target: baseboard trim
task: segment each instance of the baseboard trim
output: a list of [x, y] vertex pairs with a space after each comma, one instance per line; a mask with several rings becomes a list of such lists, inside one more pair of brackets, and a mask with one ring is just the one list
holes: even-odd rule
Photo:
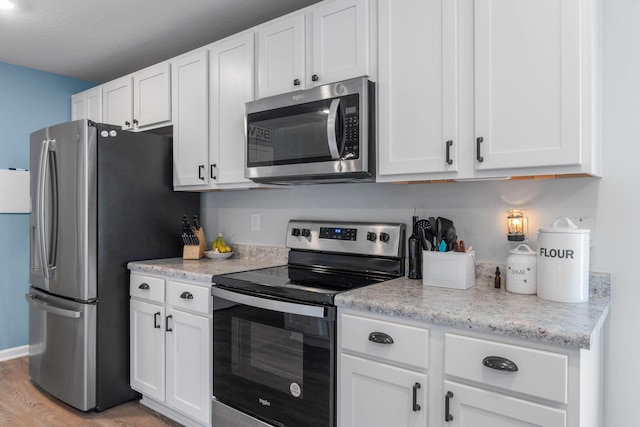
[[0, 350], [0, 362], [1, 362], [29, 355], [29, 345], [24, 345], [26, 346], [22, 346], [4, 350]]

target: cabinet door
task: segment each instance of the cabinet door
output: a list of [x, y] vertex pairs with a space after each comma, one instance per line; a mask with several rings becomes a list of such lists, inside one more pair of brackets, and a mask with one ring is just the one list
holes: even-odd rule
[[369, 0], [342, 0], [322, 4], [312, 11], [312, 28], [313, 34], [312, 41], [311, 66], [306, 76], [307, 86], [315, 86], [361, 76], [369, 75]]
[[425, 427], [427, 422], [427, 375], [349, 355], [342, 354], [340, 359], [341, 365], [339, 387], [339, 427]]
[[208, 71], [207, 50], [200, 50], [177, 59], [171, 63], [172, 95], [173, 138], [174, 172], [174, 186], [199, 185], [207, 185], [209, 181], [209, 174], [207, 170], [209, 156], [208, 113]]
[[146, 127], [171, 120], [171, 91], [170, 68], [169, 63], [162, 63], [133, 74], [134, 100], [134, 115], [133, 122], [136, 128]]
[[121, 126], [123, 130], [128, 130], [133, 128], [132, 80], [131, 76], [127, 76], [102, 85], [103, 91], [103, 122], [109, 124]]
[[132, 299], [130, 305], [130, 375], [131, 387], [141, 393], [149, 396], [163, 402], [165, 398], [165, 334], [163, 322], [165, 318], [165, 307]]
[[474, 5], [475, 53], [475, 128], [477, 141], [476, 169], [494, 169], [544, 166], [577, 165], [581, 163], [581, 18], [580, 0], [476, 0]]
[[211, 346], [212, 338], [209, 318], [171, 309], [167, 309], [167, 328], [167, 404], [209, 425], [211, 416], [212, 374]]
[[305, 15], [301, 13], [292, 16], [265, 24], [259, 27], [258, 38], [258, 97], [261, 98], [272, 95], [288, 92], [304, 88], [305, 82], [305, 48], [304, 29]]
[[72, 120], [78, 120], [86, 118], [86, 96], [84, 92], [72, 95]]
[[95, 88], [91, 89], [72, 96], [72, 120], [77, 120], [86, 118], [98, 123], [102, 122], [102, 89], [100, 86]]
[[457, 95], [457, 47], [455, 35], [456, 24], [456, 2], [448, 0], [380, 0], [379, 5], [379, 115], [379, 176], [440, 172], [456, 172], [459, 167], [458, 149], [459, 143], [457, 125], [458, 110]]
[[535, 426], [546, 427], [566, 427], [566, 412], [562, 410], [472, 387], [449, 381], [444, 381], [445, 393], [449, 392], [453, 393], [449, 399], [449, 413], [452, 417], [451, 421], [442, 424], [450, 427], [531, 427]]
[[220, 184], [253, 183], [244, 177], [245, 154], [244, 103], [254, 99], [254, 35], [252, 32], [239, 36], [230, 38], [214, 45], [210, 50], [211, 68], [211, 136], [210, 179]]

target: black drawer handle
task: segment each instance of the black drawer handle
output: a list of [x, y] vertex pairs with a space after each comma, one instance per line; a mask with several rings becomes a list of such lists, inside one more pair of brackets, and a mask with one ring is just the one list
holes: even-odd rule
[[508, 359], [498, 356], [489, 356], [483, 359], [483, 365], [489, 368], [501, 371], [514, 372], [518, 371], [518, 368], [516, 364]]
[[476, 158], [478, 162], [483, 162], [484, 160], [483, 156], [481, 154], [481, 145], [483, 142], [483, 137], [478, 137], [476, 140]]
[[161, 313], [160, 312], [156, 312], [155, 314], [154, 312], [154, 328], [161, 328], [160, 324], [158, 322], [159, 317]]
[[192, 299], [194, 298], [192, 294], [190, 292], [184, 291], [180, 296], [180, 298], [185, 299]]
[[450, 151], [452, 144], [453, 146], [453, 141], [451, 140], [447, 141], [446, 142], [446, 158], [445, 160], [446, 164], [451, 165], [453, 162], [452, 158], [451, 160], [451, 155]]
[[169, 327], [169, 319], [172, 319], [172, 315], [167, 315], [165, 319], [165, 328], [166, 332], [172, 332], [173, 330], [173, 329]]
[[149, 290], [150, 288], [150, 287], [147, 283], [143, 283], [139, 285], [139, 289], [144, 290]]
[[372, 342], [380, 344], [393, 344], [394, 342], [393, 338], [387, 334], [386, 333], [378, 332], [372, 332], [371, 334], [370, 332], [368, 339]]

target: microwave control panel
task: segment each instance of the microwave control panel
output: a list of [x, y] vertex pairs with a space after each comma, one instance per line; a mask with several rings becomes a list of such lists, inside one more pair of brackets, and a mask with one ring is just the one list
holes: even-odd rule
[[344, 120], [343, 118], [344, 128], [343, 136], [344, 140], [344, 147], [341, 158], [344, 160], [359, 158], [359, 146], [360, 124], [358, 107], [359, 103], [359, 96], [356, 94], [341, 97], [341, 102], [345, 104], [343, 110]]

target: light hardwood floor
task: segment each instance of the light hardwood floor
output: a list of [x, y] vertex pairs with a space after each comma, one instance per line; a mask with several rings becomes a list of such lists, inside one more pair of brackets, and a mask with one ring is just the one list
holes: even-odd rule
[[136, 401], [132, 401], [101, 412], [81, 412], [63, 403], [52, 396], [40, 391], [30, 382], [28, 372], [28, 357], [23, 357], [0, 363], [0, 427], [60, 427], [91, 426], [109, 427], [113, 426], [124, 427], [176, 427], [180, 425], [140, 404]]

